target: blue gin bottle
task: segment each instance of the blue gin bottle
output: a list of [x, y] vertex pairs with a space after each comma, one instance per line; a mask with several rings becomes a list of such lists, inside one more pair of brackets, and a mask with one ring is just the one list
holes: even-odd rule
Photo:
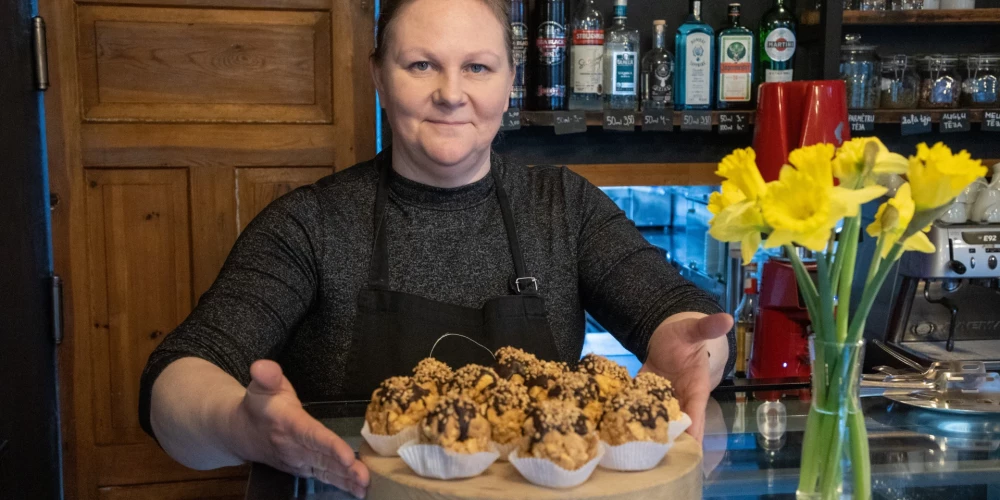
[[713, 29], [701, 20], [702, 0], [690, 0], [690, 14], [683, 24], [678, 28], [675, 41], [674, 106], [676, 110], [711, 110], [714, 99], [714, 48], [715, 38]]

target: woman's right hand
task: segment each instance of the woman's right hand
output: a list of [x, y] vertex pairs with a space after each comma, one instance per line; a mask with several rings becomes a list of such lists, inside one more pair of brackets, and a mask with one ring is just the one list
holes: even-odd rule
[[307, 413], [292, 386], [276, 362], [268, 360], [257, 360], [250, 369], [252, 379], [238, 408], [234, 424], [241, 428], [236, 431], [243, 439], [241, 454], [246, 459], [267, 464], [288, 473], [305, 478], [312, 477], [347, 491], [360, 498], [364, 497], [369, 481], [369, 473], [364, 464], [355, 458], [354, 451], [345, 441]]

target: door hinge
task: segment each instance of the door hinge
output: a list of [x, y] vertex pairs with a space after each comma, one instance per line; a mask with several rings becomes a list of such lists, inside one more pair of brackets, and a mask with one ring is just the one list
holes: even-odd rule
[[49, 86], [48, 70], [47, 65], [47, 50], [45, 21], [39, 16], [35, 16], [32, 24], [34, 57], [34, 68], [36, 89], [42, 91], [46, 90]]
[[52, 314], [53, 338], [56, 345], [62, 344], [63, 336], [63, 317], [62, 304], [63, 290], [61, 278], [57, 275], [52, 275], [51, 280], [52, 306]]

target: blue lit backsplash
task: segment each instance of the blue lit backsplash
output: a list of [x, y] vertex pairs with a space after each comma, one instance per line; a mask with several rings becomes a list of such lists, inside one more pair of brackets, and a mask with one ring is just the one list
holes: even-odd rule
[[[724, 292], [724, 275], [725, 247], [707, 236], [707, 222], [710, 217], [706, 207], [709, 194], [716, 190], [717, 186], [621, 186], [601, 188], [625, 213], [650, 243], [662, 251], [665, 259], [677, 268], [687, 277], [717, 298]], [[633, 377], [642, 365], [638, 359], [626, 349], [609, 333], [588, 314], [583, 354], [594, 353], [605, 356], [626, 367]]]

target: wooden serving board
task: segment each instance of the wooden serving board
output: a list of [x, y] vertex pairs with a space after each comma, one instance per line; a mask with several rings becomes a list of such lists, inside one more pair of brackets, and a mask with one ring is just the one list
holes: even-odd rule
[[442, 480], [419, 477], [398, 457], [380, 457], [364, 442], [360, 449], [361, 460], [369, 467], [371, 481], [366, 498], [370, 500], [510, 500], [515, 499], [538, 500], [570, 499], [591, 500], [653, 500], [700, 499], [702, 495], [702, 446], [686, 433], [681, 435], [657, 468], [641, 472], [617, 472], [598, 467], [587, 481], [578, 487], [567, 489], [552, 489], [535, 485], [527, 481], [507, 462], [496, 462], [480, 476], [466, 479]]

